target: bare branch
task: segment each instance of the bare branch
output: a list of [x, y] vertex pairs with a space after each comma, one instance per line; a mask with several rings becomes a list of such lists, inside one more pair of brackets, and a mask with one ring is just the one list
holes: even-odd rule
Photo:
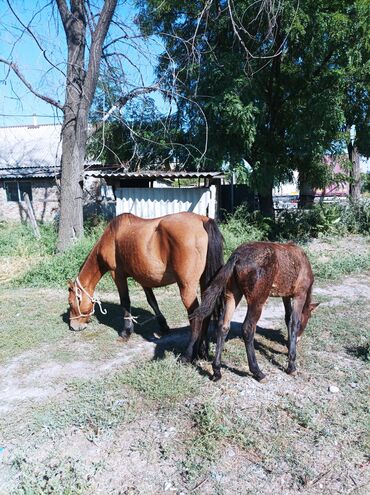
[[67, 6], [66, 0], [56, 0], [57, 5], [64, 28], [67, 35], [68, 37], [68, 22], [70, 18], [71, 14]]
[[[13, 8], [9, 0], [7, 0], [7, 3], [12, 13], [19, 23], [30, 35], [34, 40], [42, 53], [45, 59], [51, 66], [57, 70], [64, 76], [65, 76], [64, 72], [53, 63], [49, 58], [46, 52], [46, 51], [41, 45], [39, 41], [33, 32], [30, 28], [29, 25], [24, 24]], [[50, 3], [47, 5], [50, 5], [51, 1]]]
[[110, 116], [115, 111], [120, 109], [133, 99], [138, 96], [150, 93], [151, 92], [159, 90], [159, 86], [148, 86], [150, 87], [137, 88], [131, 91], [119, 99], [104, 116], [102, 120], [94, 125], [91, 129], [89, 133], [89, 137], [90, 137], [103, 127], [104, 123]]
[[92, 32], [92, 40], [89, 61], [84, 86], [84, 90], [89, 102], [91, 103], [95, 89], [97, 80], [98, 78], [100, 62], [102, 53], [102, 46], [114, 13], [117, 4], [117, 0], [105, 0], [103, 8], [100, 14], [98, 24], [93, 34]]
[[63, 106], [57, 101], [47, 96], [40, 93], [34, 89], [21, 72], [16, 64], [0, 57], [0, 62], [5, 64], [10, 67], [13, 71], [22, 82], [29, 90], [33, 94], [44, 101], [56, 107], [62, 111], [64, 111]]

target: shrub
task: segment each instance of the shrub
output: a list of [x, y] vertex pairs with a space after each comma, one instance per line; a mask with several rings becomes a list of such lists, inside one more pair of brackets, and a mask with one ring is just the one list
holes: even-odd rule
[[41, 235], [41, 239], [36, 239], [30, 226], [25, 223], [14, 224], [10, 223], [0, 222], [0, 256], [11, 256], [28, 257], [38, 255], [43, 256], [50, 255], [54, 252], [57, 233], [53, 224], [42, 224], [39, 226]]
[[[53, 249], [49, 249], [48, 256], [45, 257], [21, 277], [15, 281], [15, 285], [25, 285], [31, 287], [47, 286], [48, 287], [57, 287], [64, 286], [66, 282], [69, 278], [75, 277], [84, 261], [95, 243], [100, 237], [106, 225], [105, 221], [101, 220], [95, 224], [87, 223], [85, 230], [85, 236], [74, 244], [65, 252], [58, 254], [54, 254], [56, 235], [54, 239]], [[105, 282], [105, 285], [109, 284], [109, 282]]]
[[259, 212], [250, 213], [245, 206], [242, 205], [232, 214], [227, 215], [224, 223], [220, 227], [225, 240], [225, 256], [229, 256], [234, 249], [241, 244], [246, 242], [263, 240], [267, 239], [271, 228], [271, 220], [263, 218]]

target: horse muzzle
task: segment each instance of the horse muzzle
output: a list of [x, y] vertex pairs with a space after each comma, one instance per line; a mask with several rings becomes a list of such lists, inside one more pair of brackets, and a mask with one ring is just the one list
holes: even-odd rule
[[87, 328], [87, 322], [83, 323], [80, 323], [76, 321], [70, 321], [69, 323], [69, 327], [71, 331], [81, 331]]

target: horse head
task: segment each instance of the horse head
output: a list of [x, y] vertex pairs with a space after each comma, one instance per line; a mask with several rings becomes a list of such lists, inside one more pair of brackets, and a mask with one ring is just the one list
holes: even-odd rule
[[302, 312], [301, 321], [298, 333], [297, 341], [300, 341], [299, 340], [303, 333], [311, 316], [313, 311], [317, 308], [320, 303], [311, 303], [309, 304], [303, 308]]
[[69, 306], [69, 325], [71, 330], [78, 331], [85, 329], [90, 319], [90, 317], [94, 312], [95, 301], [83, 287], [78, 278], [74, 281], [70, 280], [67, 282], [69, 294], [68, 298]]

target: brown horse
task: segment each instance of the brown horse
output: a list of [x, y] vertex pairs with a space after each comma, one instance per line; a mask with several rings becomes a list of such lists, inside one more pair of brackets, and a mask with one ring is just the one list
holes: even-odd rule
[[[294, 244], [282, 244], [267, 242], [254, 242], [241, 245], [234, 251], [228, 261], [215, 277], [203, 295], [201, 306], [190, 317], [195, 320], [194, 333], [198, 333], [203, 319], [210, 315], [218, 298], [223, 294], [225, 305], [223, 314], [219, 320], [216, 352], [213, 364], [214, 380], [221, 379], [221, 356], [225, 340], [230, 328], [230, 322], [234, 311], [244, 294], [248, 304], [248, 311], [242, 329], [250, 370], [256, 379], [261, 380], [265, 377], [257, 364], [254, 347], [254, 337], [257, 323], [259, 319], [264, 305], [269, 296], [283, 297], [285, 309], [285, 319], [288, 329], [288, 344], [289, 352], [287, 373], [295, 372], [296, 348], [297, 339], [301, 336], [313, 311], [319, 304], [311, 304], [312, 287], [314, 279], [310, 264], [303, 250]], [[293, 299], [293, 308], [291, 303]]]
[[[179, 288], [182, 301], [189, 315], [198, 307], [197, 290], [199, 282], [202, 294], [215, 272], [223, 265], [223, 238], [214, 220], [191, 212], [184, 212], [151, 219], [143, 219], [130, 214], [121, 214], [111, 221], [85, 261], [75, 281], [69, 281], [69, 302], [70, 308], [69, 319], [70, 329], [81, 330], [85, 328], [94, 310], [96, 303], [101, 304], [94, 296], [94, 290], [98, 282], [105, 273], [109, 271], [118, 289], [123, 310], [123, 326], [120, 336], [124, 339], [128, 339], [134, 328], [130, 307], [130, 301], [127, 280], [130, 276], [143, 287], [148, 303], [154, 311], [161, 329], [166, 332], [169, 328], [165, 319], [160, 311], [152, 288], [177, 283]], [[198, 354], [199, 347], [208, 326], [206, 318], [199, 340], [191, 337], [186, 353]], [[200, 352], [206, 352], [204, 346]]]

